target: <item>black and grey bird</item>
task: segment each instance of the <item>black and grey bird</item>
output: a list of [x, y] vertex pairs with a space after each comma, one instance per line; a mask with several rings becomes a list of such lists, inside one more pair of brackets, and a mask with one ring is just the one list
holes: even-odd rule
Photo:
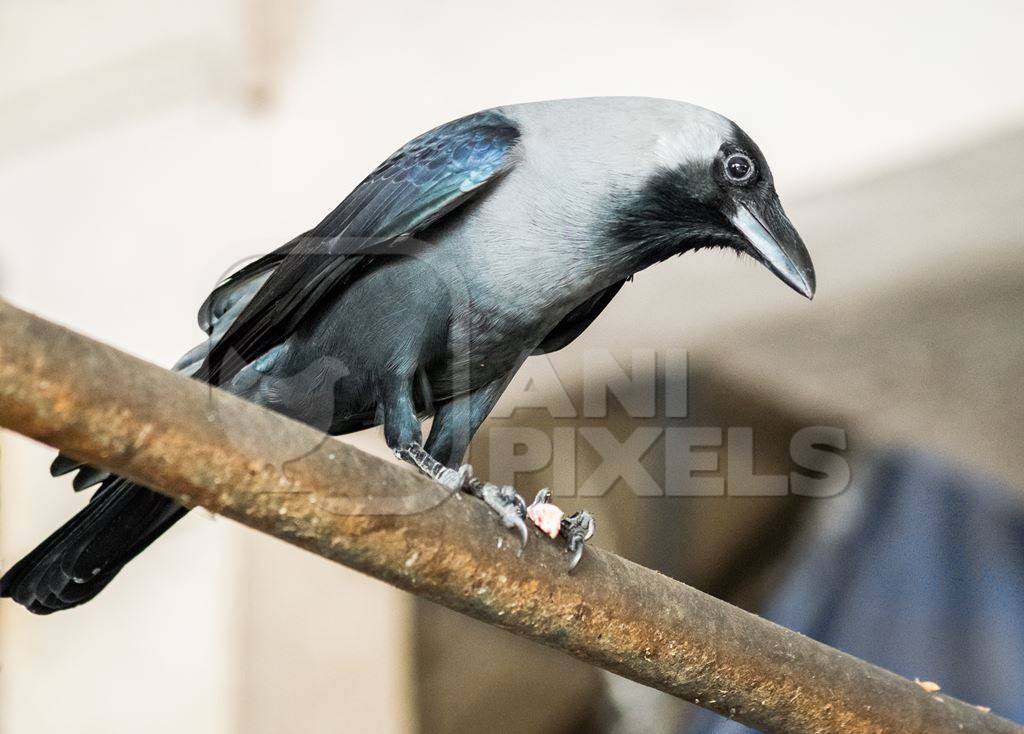
[[[383, 424], [387, 445], [435, 479], [478, 495], [510, 526], [525, 531], [525, 503], [514, 491], [476, 480], [461, 464], [471, 438], [526, 357], [559, 349], [576, 339], [635, 273], [676, 254], [708, 248], [729, 248], [751, 256], [808, 299], [816, 283], [809, 255], [779, 202], [768, 165], [755, 143], [731, 121], [706, 109], [679, 102], [644, 98], [589, 98], [499, 107], [455, 120], [414, 139], [382, 163], [317, 226], [225, 279], [201, 306], [199, 322], [210, 338], [180, 360], [175, 369], [335, 435]], [[160, 494], [61, 455], [51, 468], [54, 476], [77, 470], [75, 490], [100, 484], [87, 506], [0, 579], [0, 592], [40, 615], [73, 607], [93, 598], [127, 563], [186, 513], [186, 509]], [[563, 532], [577, 558], [593, 523], [580, 513], [563, 521]], [[434, 417], [430, 436], [422, 443], [420, 421]]]

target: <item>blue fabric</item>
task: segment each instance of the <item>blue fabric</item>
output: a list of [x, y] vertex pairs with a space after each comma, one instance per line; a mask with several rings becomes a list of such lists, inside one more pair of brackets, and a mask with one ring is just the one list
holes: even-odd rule
[[[843, 497], [824, 502], [797, 548], [785, 579], [769, 603], [765, 618], [907, 677], [937, 682], [945, 693], [974, 704], [990, 706], [994, 713], [1024, 723], [1024, 507], [1008, 488], [959, 470], [922, 453], [894, 452], [880, 459], [864, 485], [851, 487]], [[739, 734], [753, 730], [704, 711], [680, 730], [688, 734]]]

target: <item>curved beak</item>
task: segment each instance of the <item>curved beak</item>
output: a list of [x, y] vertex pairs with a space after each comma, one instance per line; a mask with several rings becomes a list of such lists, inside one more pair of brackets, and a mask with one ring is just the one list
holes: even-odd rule
[[730, 221], [750, 244], [752, 254], [789, 286], [808, 299], [813, 299], [816, 286], [814, 269], [808, 252], [799, 235], [782, 209], [777, 197], [773, 197], [766, 206], [761, 207], [753, 203], [739, 202], [735, 213], [729, 216]]

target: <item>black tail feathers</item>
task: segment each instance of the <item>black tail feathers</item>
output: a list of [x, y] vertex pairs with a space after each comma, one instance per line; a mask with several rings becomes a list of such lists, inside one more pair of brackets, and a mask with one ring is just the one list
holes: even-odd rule
[[10, 597], [35, 614], [47, 614], [77, 606], [95, 597], [125, 565], [186, 513], [187, 509], [164, 496], [116, 476], [106, 477], [88, 505], [14, 566], [0, 580], [0, 597]]

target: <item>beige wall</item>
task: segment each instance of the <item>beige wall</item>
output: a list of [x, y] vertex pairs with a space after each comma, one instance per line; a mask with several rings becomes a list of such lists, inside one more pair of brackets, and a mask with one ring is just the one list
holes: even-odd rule
[[[1018, 35], [1024, 16], [1021, 3], [988, 1], [946, 10], [932, 2], [831, 4], [807, 2], [607, 2], [422, 3], [403, 0], [375, 3], [164, 2], [13, 0], [0, 5], [0, 290], [17, 304], [165, 365], [201, 337], [193, 319], [196, 307], [215, 280], [239, 258], [270, 249], [319, 219], [379, 160], [411, 135], [458, 114], [510, 101], [595, 94], [643, 94], [681, 98], [722, 110], [762, 142], [787, 200], [811, 197], [819, 186], [951, 148], [1024, 115]], [[128, 731], [167, 732], [290, 731], [407, 731], [412, 719], [406, 658], [407, 599], [391, 590], [197, 512], [129, 567], [95, 603], [67, 614], [37, 619], [6, 603], [0, 606], [0, 730], [3, 734]], [[0, 555], [10, 564], [84, 501], [45, 473], [52, 452], [4, 433], [0, 488]], [[710, 256], [673, 261], [640, 282], [693, 295], [689, 318], [704, 328], [764, 308], [790, 307], [789, 295], [750, 264]], [[880, 281], [898, 275], [819, 240], [808, 243], [837, 274], [850, 262]], [[897, 262], [914, 269], [922, 254], [906, 251]]]

